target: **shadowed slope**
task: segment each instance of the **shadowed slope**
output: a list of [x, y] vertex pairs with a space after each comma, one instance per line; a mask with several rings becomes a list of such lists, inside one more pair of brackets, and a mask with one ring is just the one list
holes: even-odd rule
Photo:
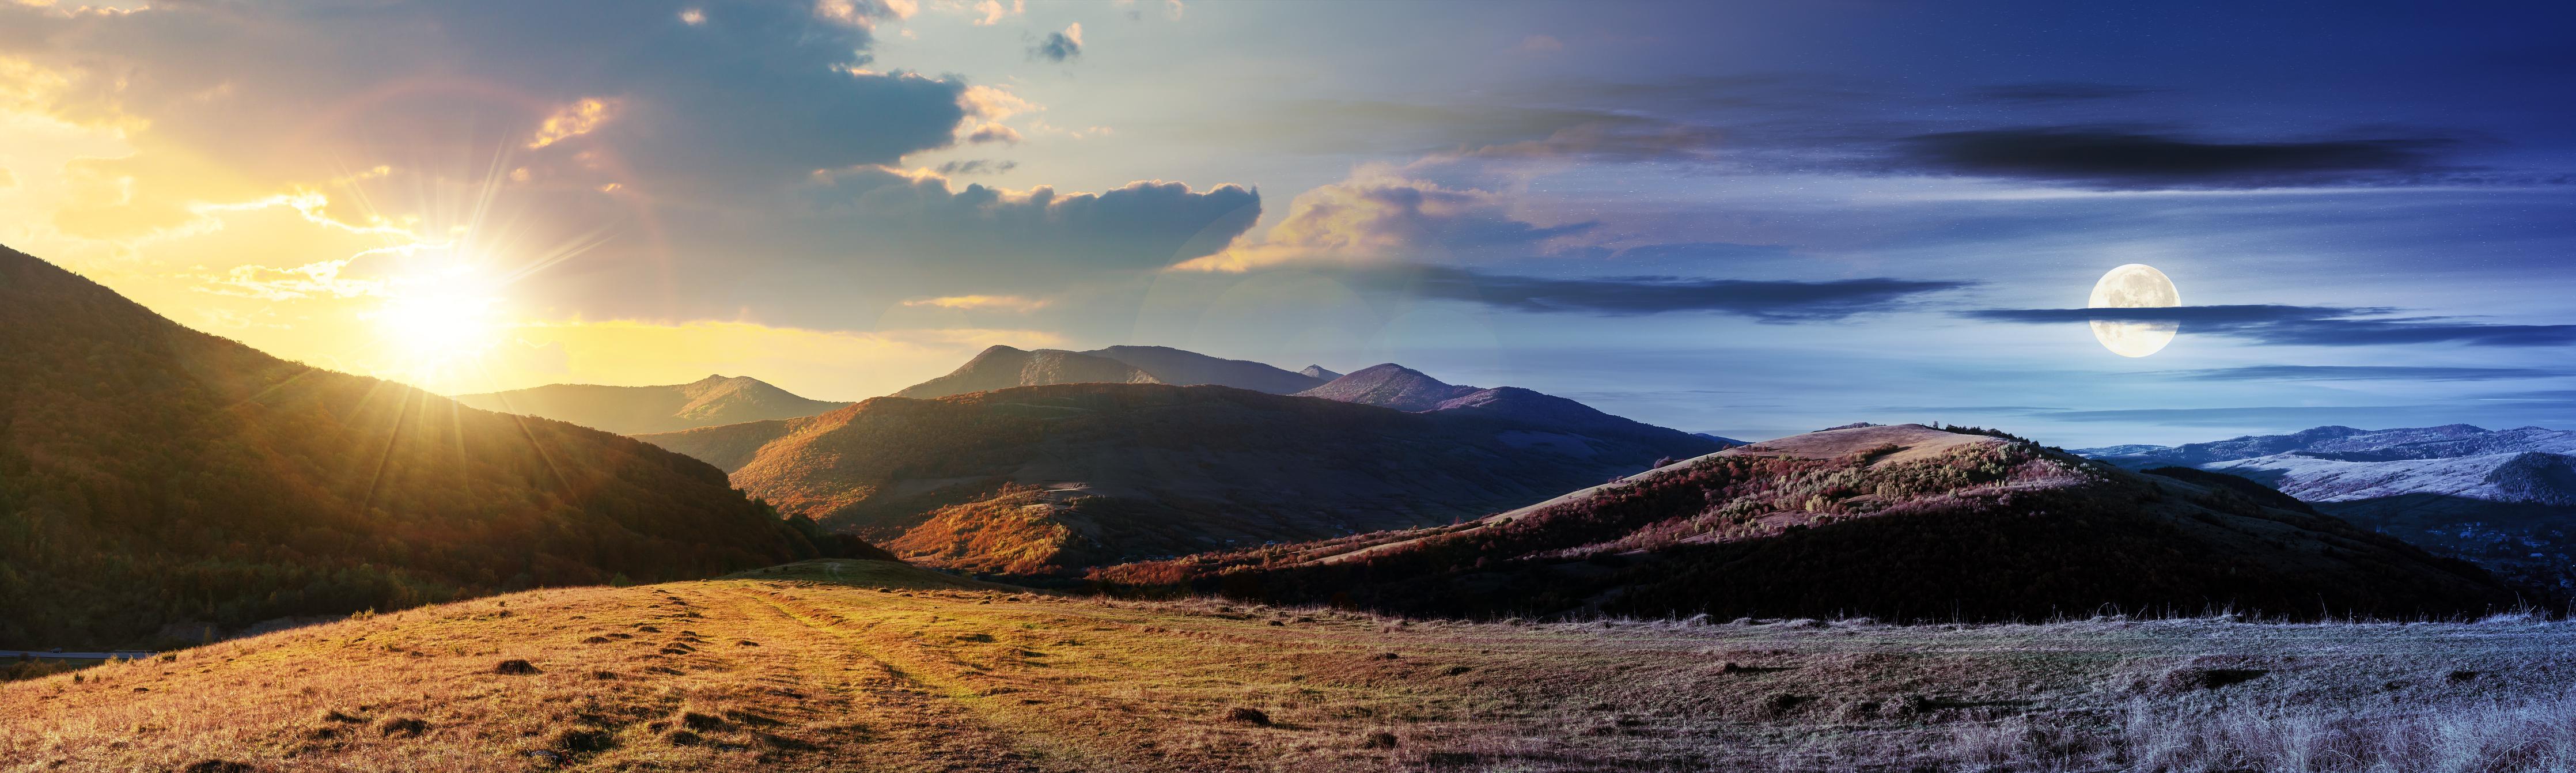
[[483, 412], [403, 385], [310, 368], [179, 326], [91, 282], [23, 254], [0, 250], [0, 647], [144, 644], [160, 638], [189, 638], [270, 618], [397, 608], [500, 589], [709, 575], [816, 553], [812, 541], [730, 487], [718, 469], [644, 443], [559, 422]]
[[753, 378], [713, 375], [689, 384], [636, 387], [560, 384], [502, 392], [456, 396], [452, 399], [465, 406], [500, 412], [536, 416], [629, 435], [665, 432], [754, 421], [800, 417], [826, 412], [851, 403], [809, 400]]
[[2001, 436], [1902, 425], [1817, 432], [1735, 448], [1471, 523], [1102, 569], [1094, 577], [1130, 587], [1182, 585], [1277, 603], [1340, 599], [1377, 608], [1423, 614], [1554, 612], [1588, 608], [1638, 614], [1785, 615], [1864, 614], [1901, 619], [2026, 619], [2099, 608], [2191, 610], [2232, 605], [2277, 614], [2469, 614], [2513, 602], [2513, 594], [2484, 572], [2322, 516], [2267, 507], [2232, 490], [2120, 471]]

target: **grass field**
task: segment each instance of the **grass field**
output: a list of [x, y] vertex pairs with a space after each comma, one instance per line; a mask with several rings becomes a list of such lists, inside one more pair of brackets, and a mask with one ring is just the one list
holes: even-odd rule
[[967, 581], [885, 562], [812, 562], [715, 580], [639, 587], [542, 590], [361, 618], [0, 685], [0, 769], [153, 771], [450, 770], [1338, 771], [1349, 770], [2453, 770], [2567, 769], [2576, 746], [2576, 707], [2563, 690], [2576, 671], [2576, 626], [2538, 622], [2274, 625], [2208, 619], [1985, 626], [1878, 626], [1863, 621], [1499, 623], [1408, 621], [1321, 610], [1057, 597]]

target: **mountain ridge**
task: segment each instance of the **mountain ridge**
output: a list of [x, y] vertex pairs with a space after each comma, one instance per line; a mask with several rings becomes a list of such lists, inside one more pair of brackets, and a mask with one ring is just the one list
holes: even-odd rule
[[[1576, 425], [1485, 405], [1422, 413], [1224, 387], [1089, 383], [1022, 387], [929, 399], [878, 398], [820, 416], [645, 436], [646, 440], [718, 464], [745, 490], [831, 526], [916, 548], [934, 564], [1042, 574], [1078, 568], [1050, 559], [1027, 563], [1002, 558], [1003, 554], [1117, 559], [1195, 552], [1235, 542], [1307, 539], [1358, 530], [1444, 522], [1543, 497], [1556, 488], [1637, 472], [1660, 460], [1716, 451], [1715, 442], [1618, 418], [1535, 392], [1519, 397], [1586, 414]], [[1010, 532], [1014, 544], [958, 549], [980, 528]], [[944, 533], [909, 534], [927, 524]]]
[[813, 415], [849, 405], [851, 403], [808, 399], [754, 378], [713, 375], [685, 384], [634, 387], [584, 384], [554, 384], [524, 389], [452, 396], [458, 403], [485, 410], [543, 417], [625, 435], [666, 432], [737, 423]]

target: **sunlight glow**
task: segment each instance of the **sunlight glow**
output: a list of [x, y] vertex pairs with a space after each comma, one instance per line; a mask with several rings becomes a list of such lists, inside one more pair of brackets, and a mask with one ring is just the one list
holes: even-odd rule
[[447, 380], [462, 370], [479, 367], [479, 359], [499, 343], [507, 326], [501, 315], [500, 281], [466, 261], [394, 277], [387, 282], [385, 303], [371, 315], [399, 365], [397, 377], [417, 383], [433, 383]]

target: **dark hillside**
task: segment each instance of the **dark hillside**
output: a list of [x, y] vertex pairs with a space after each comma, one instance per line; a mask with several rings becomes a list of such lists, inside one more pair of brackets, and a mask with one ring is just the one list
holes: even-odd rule
[[721, 472], [697, 460], [614, 435], [558, 422], [479, 411], [403, 385], [278, 360], [237, 343], [184, 328], [87, 280], [20, 253], [0, 250], [0, 647], [133, 645], [192, 638], [266, 619], [405, 607], [479, 593], [533, 586], [695, 578], [817, 554], [816, 542], [732, 488]]

